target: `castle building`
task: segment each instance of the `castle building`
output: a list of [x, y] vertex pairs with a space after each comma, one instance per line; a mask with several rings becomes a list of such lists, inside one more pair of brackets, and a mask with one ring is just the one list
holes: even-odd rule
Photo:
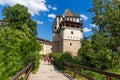
[[53, 40], [52, 51], [56, 53], [61, 52], [68, 52], [72, 53], [73, 56], [76, 56], [78, 51], [79, 50], [81, 46], [82, 32], [82, 21], [81, 21], [79, 16], [76, 14], [78, 13], [72, 12], [71, 13], [69, 9], [66, 9], [64, 13], [64, 14], [57, 16], [56, 17], [56, 18], [53, 25], [52, 29], [53, 31], [52, 30], [53, 36]]
[[52, 51], [52, 42], [50, 42], [50, 41], [39, 38], [37, 38], [37, 41], [41, 44], [42, 48], [42, 49], [39, 53], [39, 54], [44, 55], [49, 55]]

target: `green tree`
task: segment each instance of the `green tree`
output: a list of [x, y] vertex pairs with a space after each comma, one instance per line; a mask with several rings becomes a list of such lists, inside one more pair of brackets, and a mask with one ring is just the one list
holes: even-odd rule
[[3, 22], [9, 23], [8, 24], [8, 26], [12, 27], [14, 29], [22, 30], [23, 25], [26, 24], [27, 24], [27, 25], [30, 29], [30, 33], [33, 34], [31, 35], [35, 37], [37, 34], [36, 28], [37, 24], [37, 23], [30, 18], [30, 15], [28, 11], [28, 8], [22, 5], [18, 4], [15, 5], [11, 7], [12, 6], [9, 6], [4, 8], [3, 10], [3, 14], [2, 14], [4, 18], [3, 17]]
[[93, 14], [92, 23], [98, 25], [98, 28], [94, 29], [93, 32], [94, 32], [92, 36], [89, 39], [85, 38], [84, 39], [83, 43], [79, 51], [78, 52], [78, 57], [80, 58], [76, 58], [80, 60], [79, 64], [86, 66], [93, 67], [100, 69], [109, 69], [114, 67], [115, 66], [119, 65], [119, 56], [116, 56], [119, 54], [116, 52], [116, 48], [120, 46], [120, 19], [120, 5], [118, 1], [119, 0], [93, 0], [93, 8], [92, 8], [88, 11], [91, 11]]
[[91, 23], [98, 25], [98, 31], [103, 32], [105, 36], [106, 35], [108, 37], [109, 41], [108, 47], [114, 51], [116, 51], [116, 48], [120, 46], [120, 2], [117, 0], [93, 0], [93, 9], [92, 7], [89, 11], [93, 13], [94, 15], [92, 19], [94, 21]]
[[84, 37], [82, 45], [78, 52], [78, 56], [80, 61], [76, 61], [78, 62], [78, 64], [86, 66], [94, 67], [94, 63], [93, 65], [94, 62], [91, 61], [94, 61], [94, 50], [93, 50], [91, 42], [85, 37]]
[[[34, 68], [34, 69], [38, 68], [39, 62], [39, 56], [38, 51], [40, 51], [41, 47], [36, 41], [34, 38], [28, 38], [32, 35], [29, 34], [28, 36], [27, 31], [25, 34], [23, 31], [19, 30], [16, 29], [16, 30], [9, 28], [11, 27], [5, 27], [7, 28], [0, 29], [0, 38], [1, 36], [0, 41], [0, 79], [7, 80], [8, 80], [14, 75], [31, 62], [33, 62]], [[28, 28], [27, 28], [28, 30], [30, 29]], [[26, 27], [25, 25], [24, 27]]]
[[36, 40], [36, 22], [35, 22], [30, 18], [30, 14], [28, 12], [27, 8], [21, 5], [18, 4], [12, 7], [8, 7], [4, 8], [3, 12], [4, 18], [3, 20], [5, 24], [5, 26], [1, 25], [0, 28], [0, 79], [7, 80], [8, 80], [21, 70], [21, 69], [27, 65], [31, 62], [33, 62], [33, 70], [37, 69], [39, 66], [39, 62], [40, 56], [38, 52], [41, 50], [41, 46]]
[[98, 53], [99, 51], [103, 51], [107, 50], [108, 39], [104, 34], [103, 32], [95, 31], [94, 32], [92, 36], [91, 34], [91, 40], [92, 48], [93, 48], [95, 53]]

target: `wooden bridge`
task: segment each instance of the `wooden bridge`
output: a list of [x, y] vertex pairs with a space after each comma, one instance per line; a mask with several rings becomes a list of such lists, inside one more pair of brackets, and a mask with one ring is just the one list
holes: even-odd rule
[[74, 73], [74, 76], [73, 77], [67, 76], [64, 74], [60, 72], [52, 65], [48, 65], [48, 63], [45, 63], [42, 61], [41, 60], [39, 68], [36, 74], [32, 74], [31, 72], [32, 68], [32, 63], [31, 63], [24, 68], [12, 78], [10, 79], [13, 80], [19, 80], [17, 79], [24, 80], [76, 80], [76, 75], [82, 76], [83, 77], [87, 79], [88, 80], [94, 80], [93, 78], [88, 75], [82, 74], [80, 72], [79, 73], [77, 69], [79, 69], [88, 70], [96, 73], [101, 74], [106, 76], [106, 80], [112, 80], [112, 78], [115, 78], [120, 80], [120, 76], [119, 74], [109, 73], [111, 72], [106, 72], [102, 70], [95, 69], [83, 66], [75, 64], [68, 63], [64, 63], [64, 65], [63, 65], [65, 69], [69, 70]]

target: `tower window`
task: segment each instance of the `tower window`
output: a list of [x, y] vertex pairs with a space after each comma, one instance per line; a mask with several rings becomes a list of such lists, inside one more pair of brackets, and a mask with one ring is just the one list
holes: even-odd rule
[[60, 18], [57, 19], [60, 20]]
[[72, 43], [70, 43], [70, 46], [72, 46]]
[[73, 31], [71, 31], [71, 34], [73, 34]]
[[56, 30], [57, 27], [55, 25], [54, 29]]

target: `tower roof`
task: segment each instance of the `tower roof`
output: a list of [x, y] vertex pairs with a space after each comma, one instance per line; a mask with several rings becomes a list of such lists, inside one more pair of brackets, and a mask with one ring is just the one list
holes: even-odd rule
[[63, 15], [66, 16], [78, 16], [76, 12], [70, 12], [70, 10], [68, 9], [66, 9]]

